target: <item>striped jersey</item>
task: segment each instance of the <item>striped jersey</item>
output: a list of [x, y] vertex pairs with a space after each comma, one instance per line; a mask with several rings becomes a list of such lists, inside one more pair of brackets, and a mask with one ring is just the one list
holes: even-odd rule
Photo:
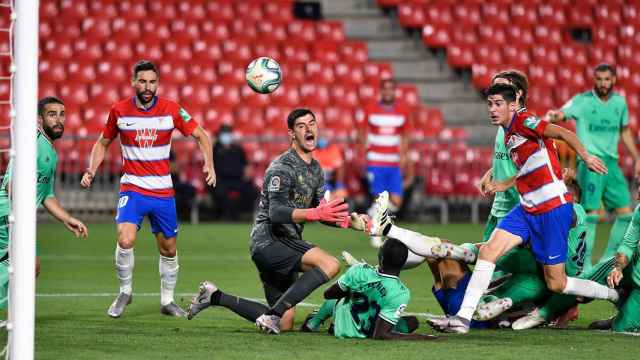
[[173, 101], [155, 96], [152, 106], [148, 109], [142, 109], [137, 106], [134, 98], [128, 98], [118, 102], [111, 108], [107, 122], [103, 131], [103, 137], [107, 139], [114, 139], [119, 133], [123, 162], [120, 192], [131, 191], [152, 196], [165, 197], [174, 196], [173, 186], [170, 174], [170, 166], [169, 161], [172, 133], [174, 129], [178, 129], [185, 136], [191, 135], [198, 125], [183, 108]]
[[396, 102], [392, 105], [384, 105], [378, 102], [369, 104], [365, 108], [365, 112], [367, 124], [367, 150], [366, 157], [368, 166], [378, 166], [395, 167], [399, 166], [400, 160], [400, 148], [402, 137], [406, 135], [409, 131], [409, 110], [404, 104]]
[[516, 113], [510, 125], [505, 132], [505, 141], [508, 152], [518, 171], [516, 175], [516, 187], [520, 195], [520, 202], [527, 213], [538, 214], [547, 212], [561, 205], [573, 201], [563, 181], [561, 167], [554, 143], [548, 138], [543, 135], [545, 129], [549, 124], [527, 111]]

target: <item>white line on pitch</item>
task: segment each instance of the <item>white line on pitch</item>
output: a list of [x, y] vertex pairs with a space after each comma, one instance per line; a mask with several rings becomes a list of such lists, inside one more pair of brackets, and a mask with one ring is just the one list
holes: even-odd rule
[[[118, 293], [38, 293], [35, 297], [42, 298], [58, 298], [81, 297], [114, 297], [118, 295]], [[159, 297], [161, 293], [137, 293], [133, 292], [134, 297]], [[175, 296], [178, 297], [186, 297], [191, 298], [195, 293], [176, 293]], [[315, 304], [302, 302], [297, 305], [307, 307], [318, 307], [319, 305]], [[255, 298], [245, 298], [252, 301], [256, 301], [264, 303], [267, 302], [263, 299]]]

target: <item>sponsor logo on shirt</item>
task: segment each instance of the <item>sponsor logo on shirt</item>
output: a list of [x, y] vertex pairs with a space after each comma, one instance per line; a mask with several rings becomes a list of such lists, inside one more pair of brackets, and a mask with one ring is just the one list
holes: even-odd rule
[[152, 146], [157, 138], [157, 130], [155, 129], [146, 128], [146, 129], [136, 129], [137, 136], [136, 134], [135, 141], [139, 143], [139, 147], [147, 148]]
[[540, 122], [540, 119], [534, 116], [528, 116], [524, 121], [524, 126], [530, 129], [535, 130]]
[[279, 176], [273, 176], [270, 181], [269, 186], [269, 191], [279, 191], [280, 189], [281, 180]]
[[184, 122], [187, 122], [191, 120], [191, 116], [182, 108], [180, 108], [179, 113], [182, 118]]

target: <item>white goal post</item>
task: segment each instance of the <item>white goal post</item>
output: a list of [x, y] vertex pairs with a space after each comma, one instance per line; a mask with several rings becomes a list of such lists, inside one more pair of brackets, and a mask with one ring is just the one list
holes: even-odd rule
[[11, 115], [13, 171], [12, 186], [12, 214], [10, 218], [13, 222], [10, 246], [10, 286], [9, 315], [7, 327], [9, 332], [9, 359], [30, 360], [34, 358], [35, 282], [36, 196], [36, 150], [38, 75], [38, 42], [39, 4], [38, 0], [13, 0], [12, 20], [14, 18], [13, 48], [14, 54], [12, 68], [15, 72], [12, 85], [14, 97]]

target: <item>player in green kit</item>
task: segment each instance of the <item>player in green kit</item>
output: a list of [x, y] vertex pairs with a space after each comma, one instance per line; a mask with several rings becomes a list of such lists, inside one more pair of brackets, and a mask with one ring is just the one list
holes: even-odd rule
[[[628, 124], [628, 109], [624, 97], [612, 91], [616, 81], [616, 70], [611, 65], [603, 64], [596, 67], [594, 71], [595, 86], [592, 90], [576, 95], [559, 110], [550, 110], [546, 116], [552, 121], [575, 119], [578, 139], [584, 144], [588, 152], [602, 159], [608, 169], [608, 173], [603, 175], [590, 171], [582, 160], [577, 162], [577, 179], [583, 191], [582, 204], [589, 215], [590, 237], [586, 240], [592, 244], [595, 239], [595, 230], [597, 219], [596, 213], [603, 200], [606, 210], [615, 209], [617, 217], [610, 233], [607, 248], [602, 258], [613, 255], [621, 241], [632, 217], [630, 195], [627, 182], [618, 164], [618, 143], [621, 138], [635, 162], [634, 173], [637, 177], [640, 173], [640, 158]], [[591, 265], [591, 256], [590, 252], [587, 256], [587, 269]]]
[[333, 334], [339, 338], [370, 338], [384, 340], [432, 340], [437, 338], [430, 335], [408, 334], [417, 327], [415, 318], [411, 318], [414, 325], [407, 329], [405, 321], [400, 324], [402, 315], [410, 299], [410, 291], [402, 282], [398, 276], [408, 256], [408, 249], [403, 243], [391, 237], [385, 241], [378, 254], [379, 264], [378, 268], [363, 263], [352, 266], [330, 287], [324, 292], [325, 301], [318, 312], [307, 318], [302, 326], [301, 330], [307, 332], [317, 330], [322, 323], [331, 317], [333, 321]]
[[[487, 171], [480, 181], [478, 188], [483, 197], [495, 194], [489, 217], [487, 221], [483, 235], [483, 241], [487, 241], [501, 219], [512, 209], [519, 204], [519, 195], [513, 184], [506, 186], [500, 187], [516, 176], [517, 170], [514, 164], [510, 158], [504, 140], [505, 135], [503, 127], [498, 127], [495, 140], [492, 168]], [[525, 110], [528, 88], [528, 79], [522, 72], [515, 70], [507, 70], [495, 74], [492, 80], [492, 84], [506, 83], [515, 86], [518, 91], [518, 102], [521, 110]]]
[[[65, 109], [63, 102], [59, 99], [54, 97], [46, 97], [38, 101], [37, 161], [37, 177], [36, 200], [37, 206], [43, 205], [48, 212], [61, 222], [77, 237], [86, 237], [88, 234], [86, 226], [80, 221], [69, 215], [56, 198], [54, 191], [54, 182], [57, 163], [57, 155], [52, 143], [62, 136], [64, 131]], [[10, 197], [11, 193], [11, 174], [12, 164], [10, 163], [4, 176], [0, 190], [0, 309], [6, 308], [8, 287], [9, 245], [9, 236], [8, 219], [11, 209]], [[36, 257], [36, 277], [40, 271], [39, 257]]]

